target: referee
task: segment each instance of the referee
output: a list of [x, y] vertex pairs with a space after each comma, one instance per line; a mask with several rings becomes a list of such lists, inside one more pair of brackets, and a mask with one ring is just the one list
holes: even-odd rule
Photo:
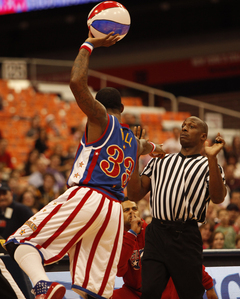
[[[181, 149], [180, 153], [165, 155], [164, 159], [156, 158], [151, 159], [140, 176], [136, 167], [128, 186], [128, 196], [130, 200], [138, 201], [150, 191], [150, 203], [153, 219], [146, 229], [145, 246], [142, 262], [142, 299], [155, 298], [160, 298], [170, 277], [172, 278], [180, 299], [199, 299], [203, 297], [204, 291], [202, 284], [202, 241], [197, 222], [204, 222], [207, 208], [210, 200], [216, 204], [223, 202], [226, 192], [224, 174], [222, 168], [218, 165], [216, 156], [223, 147], [225, 143], [219, 133], [216, 137], [216, 142], [211, 148], [206, 140], [208, 131], [207, 124], [197, 117], [193, 116], [186, 119], [183, 123], [180, 137]], [[200, 155], [204, 149], [205, 156]]]

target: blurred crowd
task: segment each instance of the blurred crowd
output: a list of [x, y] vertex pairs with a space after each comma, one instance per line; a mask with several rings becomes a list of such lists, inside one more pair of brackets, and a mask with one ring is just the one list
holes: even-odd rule
[[[29, 207], [34, 213], [39, 210], [50, 201], [54, 199], [66, 189], [66, 183], [72, 166], [79, 141], [83, 134], [85, 126], [81, 126], [72, 129], [73, 142], [68, 145], [66, 151], [64, 148], [60, 137], [60, 131], [55, 122], [53, 114], [46, 117], [46, 125], [40, 127], [40, 119], [37, 114], [31, 121], [31, 128], [25, 132], [25, 137], [33, 139], [33, 147], [27, 154], [27, 158], [25, 162], [16, 167], [12, 161], [12, 155], [8, 147], [8, 138], [0, 131], [0, 182], [7, 182], [12, 192], [14, 201], [21, 203]], [[56, 142], [49, 144], [49, 141], [55, 138]]]
[[[26, 161], [19, 167], [13, 167], [11, 152], [8, 148], [8, 139], [0, 130], [0, 190], [1, 192], [1, 183], [7, 183], [11, 192], [13, 201], [25, 206], [34, 214], [49, 202], [65, 191], [67, 187], [67, 180], [71, 170], [78, 144], [84, 132], [85, 124], [81, 123], [78, 128], [73, 128], [70, 133], [76, 142], [70, 143], [65, 151], [61, 139], [57, 140], [61, 133], [54, 120], [54, 115], [48, 115], [44, 126], [40, 125], [39, 115], [35, 115], [31, 121], [31, 126], [29, 130], [25, 132], [25, 137], [34, 139], [33, 147], [28, 153]], [[236, 248], [240, 249], [240, 135], [233, 137], [231, 144], [227, 144], [219, 155], [218, 159], [219, 163], [224, 169], [226, 182], [228, 193], [223, 203], [218, 206], [210, 202], [207, 212], [207, 222], [199, 226], [202, 237], [204, 249], [232, 249]], [[163, 143], [163, 148], [167, 153], [171, 153], [180, 151], [180, 144], [179, 140], [180, 128], [174, 127], [172, 131], [172, 137], [167, 140], [160, 140], [159, 143]], [[138, 202], [138, 206], [141, 216], [147, 223], [151, 223], [151, 214], [149, 204], [149, 197], [148, 196]], [[2, 193], [0, 192], [0, 237], [5, 229], [4, 223], [1, 219], [6, 217], [6, 204], [2, 206]], [[132, 127], [140, 123], [135, 118], [131, 118], [126, 115], [124, 121]], [[145, 156], [140, 160], [142, 169], [150, 159], [150, 156]], [[49, 140], [56, 138], [55, 144], [49, 147]], [[210, 143], [215, 141], [209, 140]]]

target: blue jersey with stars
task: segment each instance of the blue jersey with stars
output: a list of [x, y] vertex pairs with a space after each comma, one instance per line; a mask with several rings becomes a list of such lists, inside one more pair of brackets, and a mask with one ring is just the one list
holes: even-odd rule
[[78, 185], [83, 186], [83, 185], [106, 191], [115, 196], [119, 201], [123, 200], [124, 196], [123, 190], [126, 186], [135, 167], [137, 155], [137, 143], [134, 135], [128, 125], [120, 124], [116, 117], [108, 114], [108, 123], [104, 133], [98, 140], [90, 143], [87, 142], [86, 131], [79, 145], [71, 172], [67, 183], [69, 187]]

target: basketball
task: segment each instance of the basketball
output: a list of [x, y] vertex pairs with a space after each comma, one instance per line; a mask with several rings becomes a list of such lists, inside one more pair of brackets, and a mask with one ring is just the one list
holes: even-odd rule
[[130, 15], [127, 9], [121, 4], [117, 2], [113, 1], [105, 1], [96, 5], [90, 12], [87, 19], [87, 25], [90, 31], [94, 37], [99, 38], [105, 37], [108, 34], [113, 31], [115, 34], [119, 34], [120, 40], [128, 33], [130, 26], [131, 21], [130, 19]]

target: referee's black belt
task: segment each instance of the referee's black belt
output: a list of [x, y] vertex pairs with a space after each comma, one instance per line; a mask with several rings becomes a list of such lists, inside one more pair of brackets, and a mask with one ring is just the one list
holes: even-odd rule
[[151, 221], [157, 225], [176, 226], [174, 227], [185, 226], [189, 226], [187, 225], [194, 226], [198, 226], [197, 221], [195, 220], [190, 220], [190, 219], [185, 221], [181, 220], [170, 221], [168, 220], [163, 220], [156, 218], [153, 217]]

